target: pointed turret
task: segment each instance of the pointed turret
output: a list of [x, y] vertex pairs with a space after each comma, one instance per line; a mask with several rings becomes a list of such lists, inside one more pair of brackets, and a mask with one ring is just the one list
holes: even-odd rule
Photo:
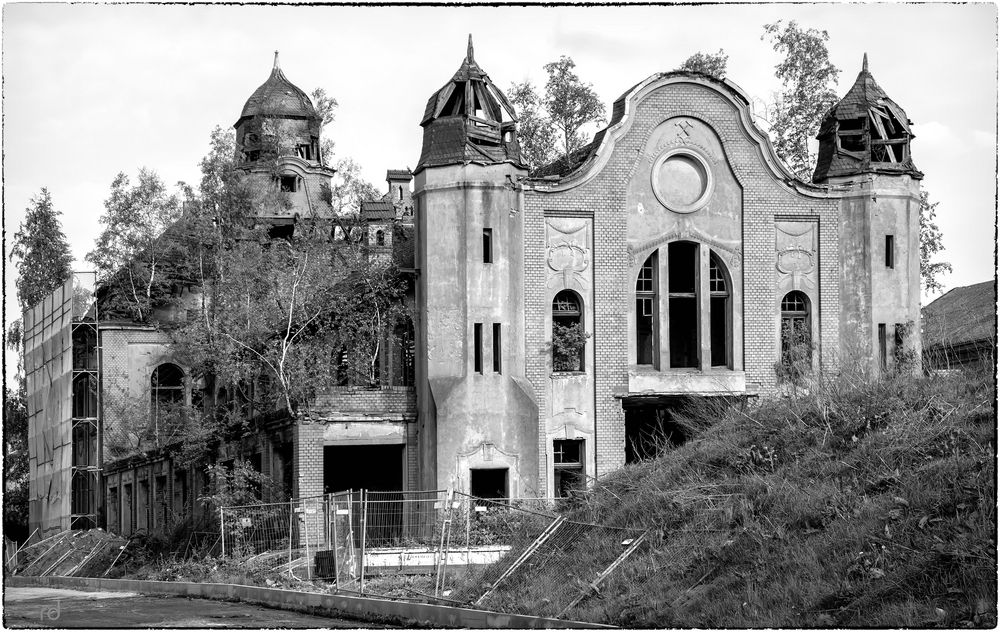
[[433, 94], [428, 101], [421, 124], [424, 129], [424, 139], [422, 151], [415, 174], [426, 167], [471, 162], [485, 164], [508, 162], [521, 166], [520, 151], [515, 132], [516, 115], [513, 107], [475, 60], [473, 42], [470, 34], [465, 58], [449, 83]]
[[910, 141], [914, 136], [910, 129], [911, 124], [902, 108], [888, 97], [869, 72], [868, 58], [865, 52], [861, 70], [854, 84], [843, 98], [829, 111], [824, 119], [817, 137], [819, 141], [819, 153], [813, 179], [817, 183], [822, 183], [831, 178], [872, 173], [908, 174], [918, 179], [924, 175], [916, 169], [910, 154]]

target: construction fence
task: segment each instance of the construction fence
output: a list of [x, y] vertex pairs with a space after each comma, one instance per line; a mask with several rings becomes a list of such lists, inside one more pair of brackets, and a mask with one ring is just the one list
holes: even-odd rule
[[260, 564], [302, 580], [323, 580], [333, 583], [337, 590], [397, 598], [416, 598], [514, 613], [567, 617], [575, 606], [592, 594], [646, 538], [646, 532], [566, 520], [551, 499], [480, 499], [463, 493], [446, 491], [398, 492], [352, 490], [311, 498], [295, 499], [287, 502], [220, 508], [223, 555], [243, 559], [249, 564]]

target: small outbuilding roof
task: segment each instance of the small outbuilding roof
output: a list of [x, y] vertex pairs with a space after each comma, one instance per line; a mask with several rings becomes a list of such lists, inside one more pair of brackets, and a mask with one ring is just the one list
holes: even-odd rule
[[925, 349], [937, 346], [954, 346], [984, 340], [995, 340], [997, 335], [996, 304], [996, 291], [995, 280], [952, 289], [923, 308], [921, 312], [922, 322], [922, 344]]

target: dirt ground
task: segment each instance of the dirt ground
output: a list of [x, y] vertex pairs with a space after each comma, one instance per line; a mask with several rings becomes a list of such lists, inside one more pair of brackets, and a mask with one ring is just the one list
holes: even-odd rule
[[278, 628], [386, 628], [391, 626], [360, 621], [304, 614], [249, 604], [166, 596], [152, 596], [123, 592], [90, 592], [74, 590], [36, 587], [5, 587], [3, 621], [6, 628]]

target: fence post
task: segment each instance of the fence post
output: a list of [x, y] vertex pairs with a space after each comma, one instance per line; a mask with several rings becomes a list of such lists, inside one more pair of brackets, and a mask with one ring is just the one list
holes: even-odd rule
[[226, 538], [225, 537], [224, 508], [220, 506], [220, 526], [221, 542], [222, 544], [221, 555], [223, 559], [226, 556], [225, 545]]
[[365, 583], [365, 568], [367, 524], [367, 489], [361, 489], [361, 518], [362, 522], [361, 543], [360, 568], [360, 593], [364, 595]]
[[290, 497], [289, 502], [289, 515], [288, 538], [288, 567], [290, 576], [292, 576], [292, 545], [294, 534], [294, 526], [293, 519], [294, 521], [293, 501]]
[[311, 570], [309, 560], [309, 549], [308, 526], [308, 515], [306, 512], [306, 506], [300, 498], [300, 516], [302, 523], [304, 544], [305, 548], [305, 561], [307, 580], [311, 580]]
[[438, 552], [435, 559], [436, 572], [435, 591], [435, 597], [439, 596], [441, 589], [446, 578], [442, 579], [442, 574], [446, 573], [447, 565], [447, 558], [450, 540], [452, 489], [446, 491], [445, 499], [444, 516], [442, 523], [442, 529], [439, 543]]

